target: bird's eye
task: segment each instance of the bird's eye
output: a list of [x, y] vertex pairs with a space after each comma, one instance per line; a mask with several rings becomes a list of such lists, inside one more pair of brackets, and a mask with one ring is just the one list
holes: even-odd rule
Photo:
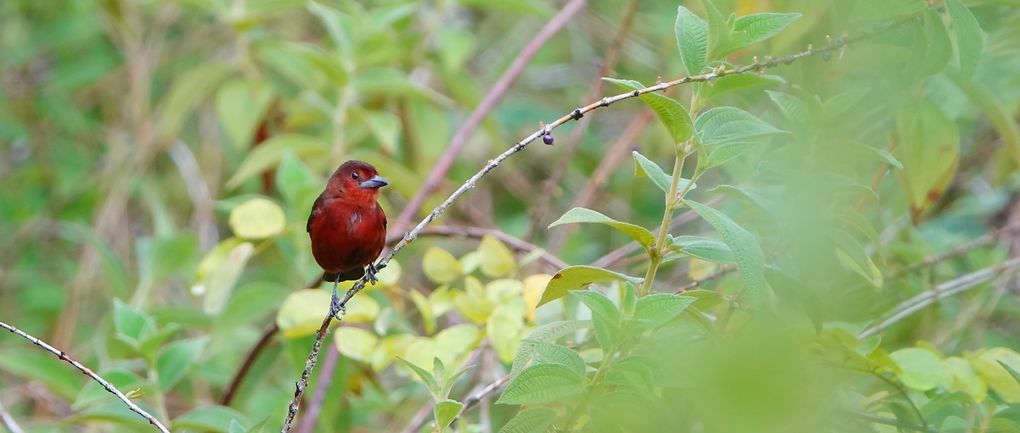
[[352, 174], [352, 178], [355, 180], [359, 179], [359, 173], [355, 172], [353, 173]]

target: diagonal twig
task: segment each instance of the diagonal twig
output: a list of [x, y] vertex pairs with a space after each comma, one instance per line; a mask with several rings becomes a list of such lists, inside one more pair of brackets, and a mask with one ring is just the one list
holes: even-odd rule
[[163, 433], [169, 433], [169, 430], [158, 420], [152, 415], [142, 409], [111, 384], [100, 376], [84, 365], [73, 359], [64, 352], [37, 338], [24, 332], [17, 328], [4, 322], [0, 322], [0, 326], [14, 334], [26, 339], [49, 352], [64, 361], [68, 363], [101, 385], [104, 389], [113, 394], [119, 399], [127, 405], [130, 410], [136, 413], [144, 418], [158, 430]]

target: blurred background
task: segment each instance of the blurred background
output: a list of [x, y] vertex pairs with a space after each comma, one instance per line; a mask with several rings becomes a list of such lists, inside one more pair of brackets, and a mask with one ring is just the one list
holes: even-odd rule
[[[364, 159], [391, 181], [381, 199], [395, 240], [489, 160], [539, 127], [581, 106], [628, 89], [599, 79], [605, 76], [655, 83], [688, 75], [673, 34], [678, 4], [707, 17], [705, 3], [655, 0], [471, 0], [314, 2], [303, 0], [3, 0], [0, 14], [0, 318], [71, 353], [180, 430], [228, 432], [276, 429], [327, 304], [328, 291], [303, 289], [318, 276], [305, 231], [306, 218], [328, 175], [346, 159]], [[864, 415], [839, 431], [906, 431], [919, 425], [927, 431], [1020, 431], [1020, 388], [1005, 365], [1019, 366], [1017, 281], [1010, 276], [1019, 246], [1016, 168], [1020, 165], [1020, 11], [1013, 0], [963, 1], [978, 23], [979, 46], [961, 46], [960, 23], [941, 2], [908, 1], [722, 0], [707, 3], [740, 16], [766, 11], [802, 14], [777, 36], [724, 55], [726, 64], [740, 65], [798, 52], [902, 22], [861, 43], [722, 83], [678, 87], [666, 93], [695, 112], [736, 105], [784, 132], [707, 171], [689, 197], [723, 210], [754, 235], [764, 252], [769, 290], [767, 315], [741, 309], [741, 280], [731, 258], [685, 257], [662, 264], [653, 291], [697, 290], [698, 305], [726, 340], [710, 345], [691, 320], [649, 337], [633, 353], [685, 371], [665, 383], [717, 393], [657, 392], [657, 407], [675, 419], [624, 417], [600, 423], [605, 431], [693, 429], [707, 431], [811, 431], [832, 419], [788, 415], [830, 413], [838, 400]], [[575, 298], [535, 309], [550, 276], [568, 265], [593, 264], [640, 278], [649, 262], [624, 234], [602, 226], [548, 226], [572, 207], [586, 207], [654, 231], [662, 219], [663, 193], [634, 171], [633, 150], [670, 172], [676, 144], [651, 110], [635, 98], [606, 107], [554, 131], [554, 145], [533, 144], [491, 172], [385, 271], [380, 286], [358, 296], [304, 402], [320, 409], [299, 431], [431, 431], [431, 398], [396, 355], [428, 368], [437, 356], [449, 366], [474, 365], [453, 390], [458, 400], [507, 375], [524, 336], [542, 324], [590, 315]], [[99, 388], [33, 345], [6, 334], [0, 341], [0, 402], [27, 431], [138, 431], [152, 428]], [[490, 396], [457, 424], [462, 431], [496, 432], [518, 410]], [[811, 354], [833, 359], [847, 350], [862, 358], [864, 374], [818, 373]], [[694, 214], [677, 211], [672, 234], [722, 238]], [[900, 307], [936, 288], [954, 289], [949, 299], [899, 318]], [[462, 144], [432, 190], [414, 200], [457, 140]], [[599, 290], [624, 303], [623, 285], [607, 282]], [[559, 415], [598, 421], [601, 400], [587, 417], [557, 408]], [[707, 345], [695, 355], [673, 347], [691, 340]], [[591, 370], [602, 352], [578, 349]], [[239, 385], [231, 385], [246, 359], [253, 362]], [[265, 347], [253, 360], [248, 351], [262, 339]]]

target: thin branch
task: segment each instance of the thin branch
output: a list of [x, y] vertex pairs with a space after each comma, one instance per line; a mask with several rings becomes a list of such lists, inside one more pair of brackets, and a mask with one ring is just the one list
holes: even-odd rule
[[[383, 267], [402, 249], [417, 238], [424, 228], [446, 211], [459, 197], [477, 185], [478, 181], [508, 158], [520, 151], [541, 136], [564, 124], [581, 119], [584, 115], [603, 107], [608, 107], [614, 103], [648, 93], [662, 91], [675, 86], [696, 82], [708, 82], [724, 76], [753, 72], [758, 72], [819, 54], [838, 50], [853, 42], [860, 41], [907, 21], [901, 20], [852, 38], [837, 37], [830, 46], [817, 49], [811, 48], [789, 56], [768, 59], [764, 62], [755, 61], [751, 64], [730, 68], [722, 66], [711, 72], [693, 76], [689, 76], [601, 99], [576, 109], [530, 134], [490, 161], [481, 169], [468, 179], [403, 237], [376, 265], [377, 269]], [[299, 409], [300, 402], [308, 383], [308, 379], [317, 362], [321, 346], [328, 333], [333, 316], [327, 313], [316, 333], [316, 337], [306, 361], [305, 366], [295, 386], [295, 393], [288, 406], [288, 410], [280, 433], [289, 433]], [[367, 280], [363, 277], [341, 297], [339, 307], [345, 307], [348, 301], [365, 287]]]
[[696, 288], [705, 283], [722, 277], [731, 273], [737, 269], [736, 266], [730, 265], [722, 265], [713, 273], [701, 279], [692, 281], [678, 288], [674, 293], [682, 293]]
[[[453, 236], [466, 237], [476, 239], [480, 239], [485, 236], [492, 236], [501, 241], [509, 247], [517, 251], [527, 253], [537, 253], [542, 260], [549, 265], [557, 270], [570, 266], [561, 259], [545, 250], [541, 247], [525, 241], [499, 230], [478, 227], [455, 225], [444, 225], [424, 229], [417, 235], [422, 236], [443, 236], [448, 237]], [[393, 242], [401, 238], [398, 236], [391, 236], [386, 242]]]
[[458, 418], [466, 412], [474, 407], [486, 397], [497, 391], [510, 380], [510, 376], [508, 375], [500, 378], [479, 390], [464, 400], [464, 405], [458, 415]]
[[10, 433], [24, 433], [24, 431], [7, 410], [1, 401], [0, 404], [0, 420]]
[[224, 393], [221, 399], [220, 404], [224, 406], [229, 406], [236, 394], [241, 384], [253, 365], [259, 354], [268, 346], [272, 339], [279, 329], [274, 320], [263, 332], [255, 344], [246, 355], [242, 364], [231, 380]]
[[13, 326], [3, 322], [0, 322], [1, 327], [29, 341], [51, 353], [61, 360], [65, 361], [101, 385], [104, 389], [113, 394], [119, 399], [127, 405], [130, 410], [136, 413], [144, 418], [158, 430], [163, 433], [169, 433], [169, 430], [153, 416], [134, 403], [120, 391], [107, 381], [87, 367], [73, 359], [64, 352], [35, 337], [28, 334]]
[[1020, 265], [1020, 258], [1013, 258], [997, 265], [967, 274], [955, 279], [938, 285], [931, 290], [925, 291], [899, 304], [888, 313], [880, 321], [861, 332], [858, 338], [867, 338], [882, 331], [903, 319], [939, 301], [963, 292], [1000, 275], [1014, 272]]
[[414, 218], [426, 199], [439, 185], [466, 143], [482, 121], [503, 97], [534, 56], [546, 43], [555, 34], [586, 4], [586, 0], [571, 0], [545, 25], [523, 49], [489, 91], [453, 137], [423, 185], [407, 204], [394, 222], [394, 230], [400, 231]]
[[[638, 242], [634, 241], [624, 245], [612, 251], [592, 262], [591, 266], [598, 267], [607, 267], [625, 258], [633, 252], [638, 250], [641, 246]], [[670, 226], [671, 230], [694, 221], [699, 217], [694, 211], [689, 210], [682, 213], [673, 220]], [[713, 207], [722, 201], [723, 197], [717, 197], [705, 203]]]
[[315, 429], [325, 398], [334, 375], [339, 358], [339, 352], [334, 346], [327, 352], [323, 367], [316, 385], [316, 389], [304, 418], [300, 422], [297, 429], [297, 433], [312, 433]]
[[857, 418], [861, 421], [885, 425], [912, 430], [925, 433], [937, 433], [937, 431], [927, 427], [901, 421], [897, 419], [882, 417], [865, 413], [853, 412], [848, 412], [848, 415], [852, 417]]

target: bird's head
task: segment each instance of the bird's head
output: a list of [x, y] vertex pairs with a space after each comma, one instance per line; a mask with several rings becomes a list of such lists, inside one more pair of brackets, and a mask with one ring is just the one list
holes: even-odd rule
[[379, 175], [376, 169], [371, 165], [362, 161], [352, 160], [344, 163], [331, 175], [326, 190], [326, 198], [343, 198], [368, 204], [376, 201], [380, 188], [388, 185], [388, 181]]

